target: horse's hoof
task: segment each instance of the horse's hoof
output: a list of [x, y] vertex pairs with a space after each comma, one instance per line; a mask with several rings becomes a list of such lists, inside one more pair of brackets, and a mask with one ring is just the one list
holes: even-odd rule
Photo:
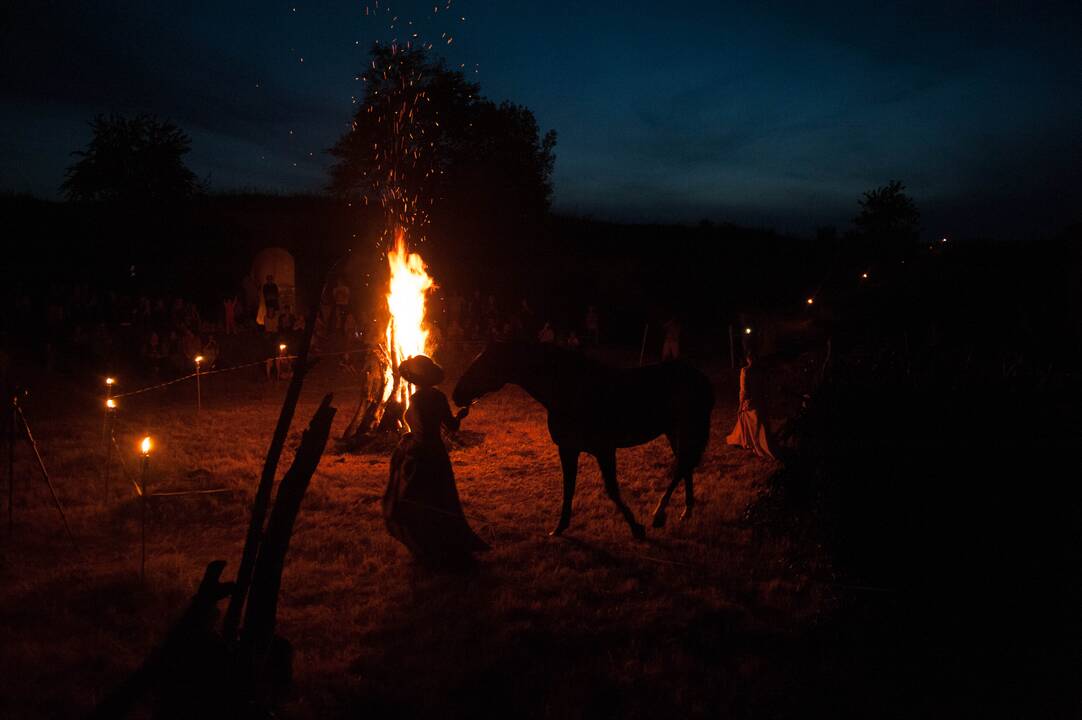
[[646, 540], [646, 535], [645, 528], [641, 523], [636, 523], [631, 526], [631, 531], [634, 538], [638, 540]]
[[559, 536], [569, 527], [569, 523], [561, 523], [549, 533], [549, 537], [555, 537]]
[[666, 520], [666, 516], [665, 512], [661, 511], [654, 514], [652, 522], [652, 527], [656, 529], [664, 527]]

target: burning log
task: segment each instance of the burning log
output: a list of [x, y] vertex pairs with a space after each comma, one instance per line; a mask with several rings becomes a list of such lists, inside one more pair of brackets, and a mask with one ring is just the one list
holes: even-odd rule
[[387, 432], [383, 420], [386, 415], [386, 397], [393, 397], [395, 392], [387, 393], [387, 369], [390, 363], [387, 354], [382, 347], [377, 345], [367, 351], [365, 366], [366, 381], [365, 386], [366, 390], [360, 399], [352, 417], [340, 439], [346, 449], [355, 450], [367, 444], [376, 433]]

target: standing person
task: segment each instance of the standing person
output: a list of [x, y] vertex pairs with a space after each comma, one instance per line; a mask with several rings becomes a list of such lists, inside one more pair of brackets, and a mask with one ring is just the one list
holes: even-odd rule
[[166, 359], [167, 355], [157, 332], [152, 330], [142, 351], [142, 355], [145, 362], [145, 366], [149, 372], [150, 376], [156, 379], [160, 374], [161, 364]]
[[446, 396], [435, 387], [444, 379], [444, 370], [427, 356], [419, 355], [404, 360], [399, 367], [400, 377], [419, 388], [411, 398], [405, 417], [410, 429], [393, 452], [390, 464], [390, 479], [382, 504], [385, 522], [390, 534], [404, 544], [415, 558], [423, 562], [446, 567], [461, 567], [471, 562], [473, 552], [488, 549], [488, 545], [473, 532], [465, 517], [457, 491], [451, 462], [441, 436], [441, 425], [455, 432], [469, 411], [465, 407], [452, 416]]
[[537, 337], [539, 342], [543, 344], [554, 344], [556, 337], [555, 329], [552, 327], [551, 322], [546, 320]]
[[224, 330], [226, 335], [232, 335], [236, 334], [236, 320], [238, 300], [235, 295], [224, 300], [223, 299], [224, 319]]
[[745, 367], [741, 369], [739, 403], [737, 419], [733, 429], [726, 439], [727, 444], [740, 446], [751, 450], [759, 457], [776, 459], [767, 431], [763, 399], [763, 384], [758, 368], [753, 368], [753, 355], [748, 353]]
[[203, 344], [202, 355], [204, 359], [203, 363], [203, 367], [209, 369], [213, 368], [220, 353], [220, 348], [214, 336], [210, 335], [207, 341]]
[[467, 333], [470, 339], [476, 339], [481, 336], [483, 327], [482, 322], [482, 313], [483, 309], [482, 304], [481, 294], [479, 289], [474, 289], [473, 293], [468, 303], [465, 327]]
[[292, 311], [291, 307], [287, 305], [279, 317], [279, 332], [286, 337], [288, 342], [292, 342], [292, 336], [294, 331], [296, 318]]
[[357, 343], [357, 329], [358, 325], [355, 316], [351, 313], [347, 312], [344, 322], [344, 332], [347, 349]]
[[268, 315], [273, 314], [277, 315], [279, 308], [279, 289], [274, 280], [273, 275], [266, 275], [266, 281], [262, 287], [262, 296], [266, 313]]
[[273, 368], [276, 372], [280, 371], [280, 365], [278, 358], [280, 351], [279, 314], [276, 308], [273, 312], [268, 307], [264, 322], [264, 335], [267, 357], [265, 364], [266, 373], [268, 380], [271, 376]]
[[456, 291], [450, 297], [447, 304], [448, 314], [448, 324], [456, 322], [462, 323], [463, 315], [464, 299], [461, 294]]
[[588, 341], [594, 346], [599, 345], [599, 316], [598, 311], [595, 305], [589, 305], [584, 320], [585, 333]]
[[522, 298], [520, 304], [519, 313], [517, 318], [521, 333], [524, 338], [531, 339], [535, 337], [540, 330], [537, 321], [536, 317], [526, 298]]
[[677, 360], [680, 356], [680, 340], [681, 326], [676, 316], [668, 318], [663, 327], [664, 331], [664, 338], [661, 356], [663, 362], [669, 360]]
[[333, 291], [334, 309], [334, 314], [333, 329], [344, 335], [345, 333], [345, 322], [348, 312], [348, 308], [350, 297], [350, 289], [345, 283], [340, 275]]

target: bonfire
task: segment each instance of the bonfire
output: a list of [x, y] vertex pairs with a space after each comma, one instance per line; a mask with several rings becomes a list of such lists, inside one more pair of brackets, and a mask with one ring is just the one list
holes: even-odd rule
[[425, 316], [426, 296], [436, 285], [428, 274], [421, 256], [408, 250], [405, 229], [399, 226], [395, 231], [394, 246], [387, 254], [389, 272], [388, 291], [386, 296], [388, 319], [384, 334], [384, 342], [374, 349], [375, 356], [370, 364], [370, 381], [366, 395], [362, 397], [342, 439], [351, 448], [381, 449], [390, 441], [396, 440], [405, 422], [404, 418], [414, 386], [401, 379], [396, 370], [402, 361], [419, 354], [431, 355], [435, 348], [429, 347]]
[[402, 361], [410, 357], [421, 354], [431, 355], [431, 349], [427, 344], [429, 334], [425, 327], [425, 296], [434, 286], [433, 279], [427, 274], [421, 255], [407, 251], [404, 228], [398, 227], [395, 234], [395, 247], [387, 254], [390, 273], [389, 291], [386, 297], [389, 316], [386, 332], [386, 349], [389, 362], [385, 372], [385, 389], [382, 399], [384, 404], [392, 398], [401, 404], [403, 411], [408, 407], [408, 400], [413, 391], [413, 386], [403, 382], [396, 382], [395, 370]]

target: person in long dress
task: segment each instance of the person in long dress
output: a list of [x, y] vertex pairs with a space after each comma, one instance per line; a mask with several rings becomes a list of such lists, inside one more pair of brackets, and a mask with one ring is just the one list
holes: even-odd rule
[[740, 379], [739, 409], [736, 422], [732, 431], [726, 438], [726, 443], [752, 450], [757, 456], [776, 460], [775, 453], [770, 441], [763, 414], [762, 387], [758, 369], [753, 367], [753, 355], [748, 353], [745, 367], [741, 368]]
[[441, 425], [455, 431], [468, 412], [466, 407], [453, 416], [446, 396], [435, 387], [443, 380], [444, 371], [427, 356], [420, 355], [404, 360], [399, 367], [400, 377], [420, 388], [412, 395], [405, 417], [411, 431], [403, 436], [391, 457], [389, 482], [383, 501], [383, 514], [389, 533], [404, 544], [415, 558], [430, 565], [459, 566], [470, 563], [473, 552], [487, 550], [489, 546], [474, 533], [466, 520], [457, 491], [450, 459], [441, 436]]

